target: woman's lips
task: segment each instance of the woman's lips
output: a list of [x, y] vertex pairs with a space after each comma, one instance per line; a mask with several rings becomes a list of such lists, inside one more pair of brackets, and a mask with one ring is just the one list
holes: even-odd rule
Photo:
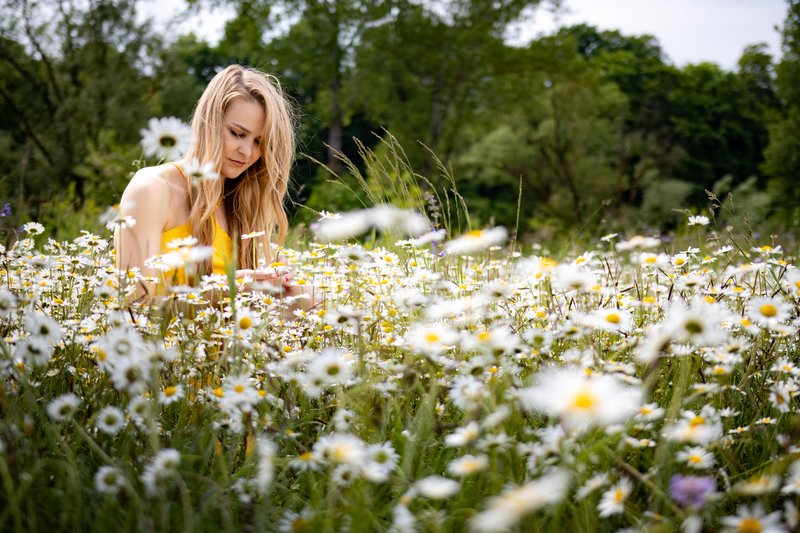
[[230, 162], [236, 166], [244, 166], [245, 164], [245, 162], [232, 159], [229, 159]]

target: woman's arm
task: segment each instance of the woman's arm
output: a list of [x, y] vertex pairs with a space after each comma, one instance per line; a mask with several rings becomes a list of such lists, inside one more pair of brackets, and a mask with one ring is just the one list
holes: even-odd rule
[[[169, 210], [169, 188], [165, 178], [156, 166], [139, 170], [126, 187], [120, 202], [120, 215], [132, 217], [136, 223], [131, 227], [118, 227], [115, 232], [116, 260], [116, 267], [123, 270], [139, 268], [143, 276], [158, 276], [159, 272], [145, 267], [145, 260], [160, 252], [161, 234], [167, 222]], [[153, 295], [155, 291], [155, 284], [145, 284], [137, 293], [136, 298], [146, 294]]]

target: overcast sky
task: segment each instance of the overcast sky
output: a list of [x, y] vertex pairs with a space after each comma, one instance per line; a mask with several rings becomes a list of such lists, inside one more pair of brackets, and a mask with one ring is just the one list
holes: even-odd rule
[[[780, 35], [776, 27], [782, 25], [787, 9], [785, 0], [564, 0], [561, 12], [555, 14], [544, 6], [536, 10], [534, 19], [517, 27], [512, 42], [525, 43], [538, 34], [553, 32], [558, 26], [585, 22], [603, 29], [618, 30], [627, 35], [651, 34], [656, 37], [670, 60], [678, 66], [706, 61], [713, 62], [728, 70], [734, 70], [742, 52], [747, 45], [765, 41], [774, 57], [780, 57]], [[213, 43], [221, 37], [225, 22], [231, 15], [231, 10], [219, 9], [187, 20], [171, 18], [180, 15], [184, 4], [183, 0], [142, 0], [140, 15], [155, 17], [159, 31], [168, 29], [175, 34], [193, 31], [199, 36]]]

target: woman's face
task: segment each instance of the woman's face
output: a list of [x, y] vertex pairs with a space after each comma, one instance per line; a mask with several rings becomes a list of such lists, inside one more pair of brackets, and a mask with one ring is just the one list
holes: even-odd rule
[[262, 106], [251, 100], [243, 98], [237, 98], [232, 101], [224, 115], [223, 150], [223, 157], [221, 175], [226, 178], [236, 178], [245, 170], [258, 160], [261, 155], [261, 134], [264, 128], [265, 114]]

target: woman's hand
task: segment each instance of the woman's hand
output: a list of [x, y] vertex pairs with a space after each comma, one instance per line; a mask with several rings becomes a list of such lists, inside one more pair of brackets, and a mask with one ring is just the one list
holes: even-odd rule
[[242, 288], [246, 291], [257, 289], [263, 289], [269, 291], [282, 292], [286, 292], [291, 286], [293, 279], [292, 272], [283, 267], [278, 269], [273, 268], [259, 269], [240, 269], [235, 272], [235, 276], [237, 280], [244, 278], [245, 282]]

